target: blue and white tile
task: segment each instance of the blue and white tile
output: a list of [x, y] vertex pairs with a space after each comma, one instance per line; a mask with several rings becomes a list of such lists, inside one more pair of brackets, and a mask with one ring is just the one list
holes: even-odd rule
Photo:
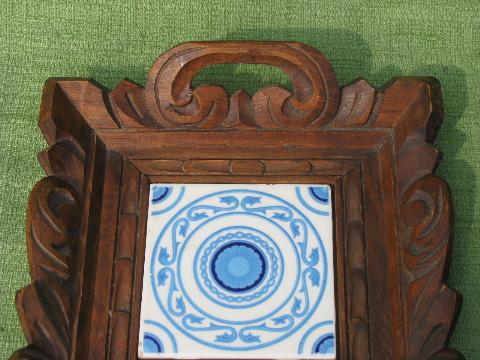
[[267, 184], [151, 184], [144, 272], [139, 349], [139, 358], [298, 358], [335, 359], [335, 308], [333, 262], [332, 207], [331, 191], [328, 185]]

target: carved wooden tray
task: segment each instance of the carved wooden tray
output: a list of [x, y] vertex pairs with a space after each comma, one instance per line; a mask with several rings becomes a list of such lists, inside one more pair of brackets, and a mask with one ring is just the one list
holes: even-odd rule
[[[305, 44], [285, 42], [199, 42], [181, 44], [160, 56], [151, 69], [145, 88], [125, 80], [110, 92], [89, 79], [48, 79], [42, 99], [39, 125], [50, 147], [38, 155], [47, 176], [33, 188], [30, 198], [27, 223], [27, 245], [32, 283], [18, 292], [16, 302], [22, 327], [29, 345], [15, 353], [11, 359], [137, 359], [145, 340], [140, 319], [145, 262], [147, 242], [147, 220], [152, 211], [148, 206], [183, 184], [222, 184], [228, 189], [243, 184], [248, 192], [266, 184], [283, 184], [301, 189], [307, 183], [320, 203], [330, 193], [333, 226], [331, 259], [334, 283], [334, 359], [459, 359], [463, 356], [447, 348], [450, 332], [458, 310], [459, 296], [443, 282], [452, 234], [452, 208], [447, 183], [433, 174], [439, 154], [431, 144], [443, 118], [440, 85], [434, 78], [397, 78], [378, 91], [361, 79], [340, 89], [331, 65], [321, 53]], [[241, 90], [230, 97], [219, 85], [190, 86], [193, 78], [205, 66], [226, 63], [269, 64], [288, 73], [293, 87], [292, 93], [275, 85], [260, 90], [251, 97]], [[297, 318], [288, 314], [260, 323], [242, 338], [222, 329], [214, 335], [219, 342], [235, 344], [279, 332]], [[278, 209], [272, 213], [257, 206], [257, 213], [289, 224], [295, 236], [303, 228]], [[262, 200], [230, 197], [222, 200], [225, 207], [245, 201], [244, 212]], [[202, 327], [201, 317], [182, 318], [183, 299], [174, 294], [179, 319]], [[251, 244], [238, 246], [254, 260], [268, 261]], [[159, 287], [172, 280], [165, 269], [156, 274]], [[318, 358], [318, 343], [297, 357]], [[232, 288], [249, 285], [223, 279], [220, 274], [216, 281]], [[293, 300], [292, 315], [301, 313], [306, 300]], [[169, 247], [159, 259], [165, 264], [173, 261], [175, 255]], [[314, 286], [316, 271], [312, 265], [305, 275]], [[231, 355], [238, 358], [256, 356], [245, 350]], [[193, 220], [211, 216], [206, 211], [193, 214]], [[276, 357], [265, 348], [259, 358]], [[226, 249], [214, 259], [227, 256], [232, 250]], [[304, 262], [314, 262], [314, 251]], [[311, 314], [313, 320], [320, 316], [320, 311]]]

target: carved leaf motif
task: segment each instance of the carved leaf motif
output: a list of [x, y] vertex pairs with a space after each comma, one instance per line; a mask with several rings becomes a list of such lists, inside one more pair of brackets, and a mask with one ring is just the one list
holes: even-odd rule
[[60, 283], [65, 283], [69, 278], [72, 266], [72, 249], [77, 233], [80, 215], [78, 197], [75, 191], [70, 185], [55, 177], [47, 177], [38, 183], [32, 191], [29, 203], [29, 217], [27, 221], [27, 246], [31, 275], [33, 280], [41, 279], [45, 277], [54, 279]]
[[[51, 176], [43, 179], [33, 189], [30, 197], [27, 224], [27, 247], [32, 283], [18, 292], [16, 302], [22, 328], [30, 346], [12, 355], [12, 359], [46, 359], [63, 360], [68, 359], [71, 342], [72, 297], [75, 281], [73, 250], [76, 244], [80, 219], [80, 203], [78, 194], [75, 188], [81, 187], [83, 163], [77, 164], [81, 169], [71, 169], [68, 164], [62, 164], [62, 160], [49, 157], [49, 169], [61, 172], [61, 178]], [[64, 143], [54, 145], [50, 151], [60, 152], [64, 160], [78, 159], [79, 153], [69, 154]], [[67, 145], [72, 145], [72, 141], [67, 141]]]
[[82, 189], [84, 172], [85, 153], [75, 139], [68, 135], [65, 134], [60, 138], [51, 146], [38, 154], [39, 161], [47, 174], [60, 178], [73, 186], [77, 193], [81, 193]]
[[332, 127], [339, 128], [345, 127], [350, 128], [358, 128], [366, 125], [374, 106], [376, 94], [375, 90], [367, 81], [360, 79], [342, 88], [341, 93], [341, 100], [338, 111], [333, 122]]
[[147, 111], [143, 99], [143, 93], [144, 89], [140, 86], [130, 81], [124, 80], [117, 85], [110, 93], [108, 98], [107, 107], [110, 111], [112, 116], [118, 123], [121, 128], [140, 128], [146, 125], [154, 125], [146, 117]]
[[[386, 359], [394, 358], [448, 360], [462, 358], [459, 354], [446, 348], [449, 330], [456, 310], [457, 298], [455, 293], [443, 284], [443, 276], [450, 238], [451, 206], [446, 184], [432, 175], [437, 159], [437, 152], [430, 144], [442, 119], [441, 99], [438, 82], [431, 79], [398, 78], [386, 88], [378, 92], [362, 79], [343, 88], [341, 99], [333, 70], [321, 53], [305, 45], [297, 43], [254, 43], [219, 42], [183, 44], [162, 55], [152, 69], [145, 89], [126, 80], [110, 93], [87, 81], [65, 80], [46, 82], [39, 125], [51, 147], [40, 154], [39, 159], [50, 177], [41, 181], [32, 192], [27, 225], [28, 252], [33, 283], [18, 293], [17, 304], [23, 329], [31, 345], [14, 353], [12, 360], [66, 359], [81, 356], [83, 348], [71, 350], [71, 337], [77, 335], [72, 324], [78, 316], [76, 295], [81, 291], [75, 266], [83, 261], [74, 258], [78, 241], [83, 199], [84, 178], [85, 154], [82, 147], [99, 150], [88, 142], [97, 142], [106, 149], [115, 148], [106, 141], [110, 129], [116, 134], [135, 133], [141, 127], [144, 134], [173, 129], [258, 129], [280, 129], [286, 146], [298, 129], [352, 133], [387, 134], [393, 141], [392, 151], [397, 161], [391, 184], [396, 186], [398, 238], [389, 250], [398, 261], [402, 300], [395, 312], [370, 299], [370, 275], [367, 271], [368, 248], [363, 237], [366, 233], [361, 225], [365, 218], [360, 211], [353, 224], [359, 224], [358, 238], [349, 238], [360, 250], [348, 253], [347, 275], [351, 281], [348, 330], [344, 329], [350, 345], [344, 356]], [[244, 175], [289, 174], [300, 165], [304, 174], [325, 174], [326, 159], [285, 160], [272, 155], [272, 159], [180, 159], [146, 160], [157, 174], [221, 174]], [[192, 88], [192, 79], [202, 67], [218, 63], [261, 63], [275, 66], [289, 74], [293, 84], [293, 92], [274, 86], [260, 90], [251, 97], [241, 90], [230, 97], [220, 86], [208, 85]], [[112, 359], [136, 351], [135, 340], [126, 341], [127, 330], [135, 311], [130, 309], [133, 252], [122, 258], [114, 276], [115, 297], [111, 303], [114, 310], [111, 321], [110, 343], [92, 342], [96, 334], [82, 342], [88, 345], [94, 359], [108, 348]], [[345, 197], [354, 200], [345, 210], [354, 213], [364, 204], [360, 192], [356, 198], [350, 193]], [[378, 277], [372, 284], [391, 282], [398, 291], [396, 272], [390, 277]], [[331, 171], [347, 174], [335, 159]], [[94, 173], [103, 166], [101, 155], [95, 161]], [[383, 150], [391, 145], [388, 141], [371, 150], [370, 155], [386, 144]], [[287, 218], [286, 214], [272, 212], [272, 216]], [[378, 252], [382, 260], [388, 255]], [[206, 142], [211, 141], [207, 131]], [[345, 159], [352, 160], [349, 152]], [[129, 210], [129, 218], [135, 211]]]
[[[455, 293], [443, 284], [443, 275], [451, 233], [450, 225], [451, 211], [451, 205], [446, 184], [437, 176], [427, 176], [418, 180], [406, 191], [402, 202], [401, 227], [406, 237], [404, 244], [405, 250], [406, 274], [404, 281], [408, 287], [407, 302], [409, 357], [413, 359], [425, 359], [442, 350], [447, 342], [450, 325], [453, 319], [455, 312], [457, 297]], [[449, 308], [451, 312], [448, 317], [444, 314]]]
[[[414, 360], [433, 359], [460, 359], [459, 354], [446, 349], [451, 326], [457, 310], [458, 299], [456, 293], [444, 284], [444, 277], [451, 237], [452, 210], [448, 186], [441, 178], [432, 175], [438, 160], [438, 151], [426, 141], [432, 140], [442, 119], [441, 96], [438, 82], [427, 79], [422, 80], [406, 78], [395, 82], [385, 90], [383, 101], [384, 109], [375, 121], [375, 126], [384, 126], [388, 121], [394, 125], [397, 154], [397, 193], [399, 197], [399, 237], [403, 249], [401, 281], [403, 296], [406, 339], [406, 358]], [[400, 93], [403, 102], [395, 108], [389, 103], [398, 98]]]
[[21, 319], [22, 327], [29, 343], [35, 345], [40, 348], [53, 359], [67, 359], [70, 343], [70, 324], [68, 313], [70, 306], [70, 299], [64, 288], [60, 287], [52, 281], [48, 279], [36, 280], [30, 285], [19, 291], [17, 295], [17, 308], [23, 315]]

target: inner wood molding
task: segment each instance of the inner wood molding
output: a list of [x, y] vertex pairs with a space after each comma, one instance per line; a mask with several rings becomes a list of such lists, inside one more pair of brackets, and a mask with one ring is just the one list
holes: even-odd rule
[[[378, 91], [361, 78], [340, 89], [333, 68], [323, 54], [308, 45], [294, 42], [192, 42], [182, 44], [160, 55], [149, 72], [145, 88], [126, 79], [110, 91], [88, 79], [47, 79], [41, 103], [39, 126], [49, 146], [37, 156], [47, 176], [36, 184], [30, 195], [26, 226], [31, 283], [17, 292], [16, 305], [28, 346], [12, 354], [12, 360], [137, 359], [138, 338], [149, 189], [149, 183], [298, 183], [330, 185], [334, 202], [334, 240], [337, 359], [451, 360], [464, 358], [447, 345], [459, 308], [459, 295], [445, 284], [452, 236], [452, 205], [448, 185], [434, 173], [440, 154], [431, 144], [443, 119], [440, 83], [434, 78], [397, 77]], [[207, 65], [235, 63], [274, 65], [286, 73], [292, 84], [292, 92], [277, 86], [265, 87], [251, 96], [241, 90], [230, 96], [220, 85], [191, 86], [193, 77]]]

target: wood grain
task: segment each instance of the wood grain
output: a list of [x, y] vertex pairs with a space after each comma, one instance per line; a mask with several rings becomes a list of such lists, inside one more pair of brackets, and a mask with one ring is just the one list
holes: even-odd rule
[[[202, 128], [218, 128], [245, 125], [267, 129], [276, 128], [292, 128], [317, 127], [329, 122], [333, 118], [338, 106], [339, 96], [338, 84], [331, 65], [320, 52], [302, 43], [234, 42], [194, 42], [180, 45], [168, 51], [159, 57], [150, 71], [143, 98], [144, 116], [138, 118], [140, 123], [153, 124], [167, 128], [197, 127]], [[280, 87], [272, 86], [261, 89], [250, 98], [244, 91], [238, 91], [230, 100], [224, 88], [214, 85], [205, 85], [192, 89], [191, 83], [195, 75], [205, 66], [229, 63], [267, 64], [277, 67], [287, 73], [294, 87], [291, 93]], [[142, 98], [137, 98], [134, 103], [142, 103]], [[137, 91], [129, 96], [141, 93]]]
[[[433, 173], [438, 161], [438, 152], [431, 144], [443, 118], [440, 85], [434, 78], [397, 78], [378, 91], [361, 78], [339, 89], [332, 67], [321, 53], [305, 44], [257, 42], [205, 42], [180, 44], [159, 57], [149, 73], [145, 88], [124, 80], [111, 92], [88, 79], [48, 79], [42, 99], [39, 125], [50, 147], [38, 155], [48, 176], [37, 184], [30, 195], [27, 223], [27, 245], [32, 283], [18, 292], [16, 303], [22, 327], [29, 345], [13, 354], [11, 359], [137, 359], [138, 336], [149, 184], [153, 182], [178, 183], [320, 183], [332, 185], [334, 200], [334, 255], [338, 359], [389, 360], [462, 359], [462, 355], [447, 346], [459, 308], [459, 295], [444, 284], [452, 235], [452, 206], [447, 184]], [[250, 97], [241, 90], [230, 97], [219, 85], [192, 86], [192, 78], [205, 66], [228, 63], [270, 64], [286, 72], [293, 83], [293, 92], [271, 85]]]

